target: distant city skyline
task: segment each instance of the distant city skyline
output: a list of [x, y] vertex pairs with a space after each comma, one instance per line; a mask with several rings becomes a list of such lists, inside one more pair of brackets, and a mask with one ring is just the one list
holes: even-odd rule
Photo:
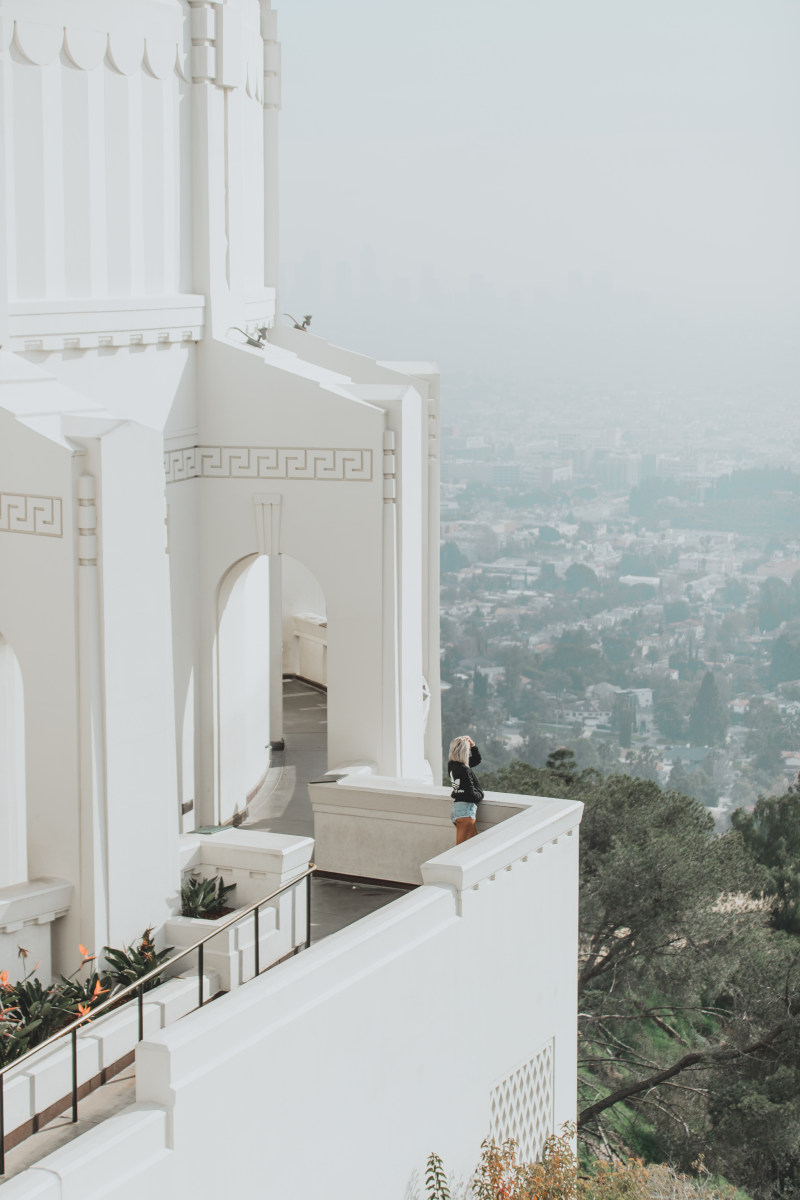
[[800, 379], [795, 333], [800, 312], [800, 87], [795, 66], [800, 43], [800, 9], [791, 2], [743, 0], [638, 4], [630, 0], [501, 1], [490, 11], [471, 2], [409, 0], [399, 21], [383, 5], [347, 0], [333, 9], [317, 0], [285, 0], [280, 9], [282, 35], [291, 48], [284, 61], [282, 172], [283, 309], [315, 313], [312, 329], [336, 342], [351, 340], [356, 330], [377, 356], [435, 358], [444, 371], [494, 371], [534, 383], [589, 389], [653, 388], [767, 400], [795, 397]]

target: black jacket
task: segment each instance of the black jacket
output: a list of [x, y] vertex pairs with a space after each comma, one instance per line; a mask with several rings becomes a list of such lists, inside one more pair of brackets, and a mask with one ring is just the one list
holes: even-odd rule
[[484, 793], [471, 769], [481, 763], [481, 756], [477, 746], [473, 746], [470, 753], [469, 766], [452, 760], [448, 761], [448, 772], [453, 786], [451, 794], [453, 800], [477, 803], [483, 799]]

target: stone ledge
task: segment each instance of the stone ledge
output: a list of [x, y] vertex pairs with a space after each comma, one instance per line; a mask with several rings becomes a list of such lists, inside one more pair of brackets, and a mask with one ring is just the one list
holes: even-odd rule
[[70, 906], [73, 888], [72, 883], [53, 877], [44, 877], [0, 889], [0, 934], [9, 934], [31, 924], [46, 924], [65, 914]]
[[461, 845], [453, 847], [422, 865], [421, 872], [425, 884], [441, 884], [454, 887], [458, 895], [488, 879], [493, 879], [495, 874], [513, 867], [514, 863], [528, 858], [563, 836], [572, 837], [579, 826], [584, 807], [582, 803], [560, 798], [518, 797], [527, 801], [526, 807], [515, 816]]

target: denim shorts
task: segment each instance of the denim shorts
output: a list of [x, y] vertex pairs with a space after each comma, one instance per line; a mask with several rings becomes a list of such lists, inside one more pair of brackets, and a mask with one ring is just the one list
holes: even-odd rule
[[466, 818], [476, 819], [477, 810], [477, 803], [464, 801], [454, 801], [451, 812], [450, 820], [454, 822], [459, 819]]

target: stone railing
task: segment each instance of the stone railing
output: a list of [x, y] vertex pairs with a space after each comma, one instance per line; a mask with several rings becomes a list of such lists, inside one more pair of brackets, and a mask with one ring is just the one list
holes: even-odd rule
[[[308, 785], [314, 813], [316, 846], [315, 859], [318, 869], [332, 873], [414, 884], [423, 882], [421, 864], [449, 849], [455, 842], [455, 830], [450, 820], [451, 800], [449, 787], [406, 782], [368, 774], [353, 773], [318, 781]], [[478, 808], [478, 832], [484, 832], [518, 814], [529, 802], [528, 798], [488, 792]]]

